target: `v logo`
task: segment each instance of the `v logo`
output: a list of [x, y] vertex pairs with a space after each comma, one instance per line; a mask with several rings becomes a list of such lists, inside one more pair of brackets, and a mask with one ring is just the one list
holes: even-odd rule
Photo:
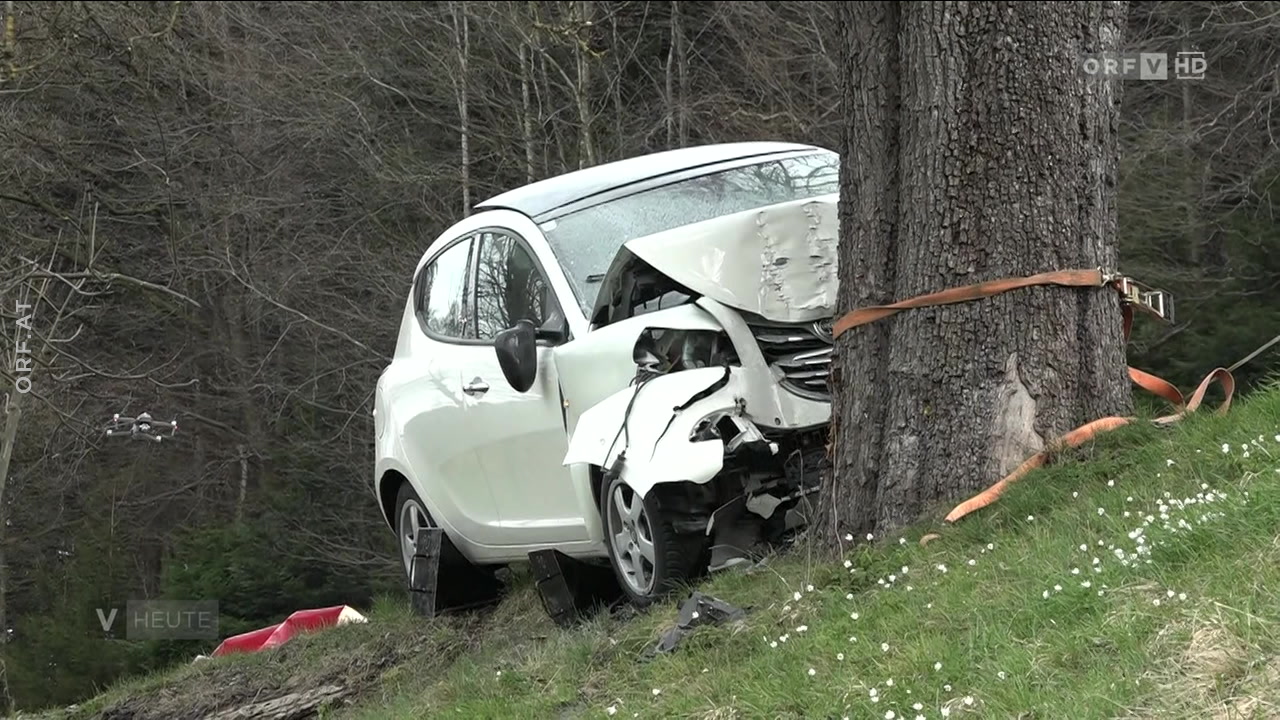
[[118, 608], [112, 608], [109, 615], [104, 616], [104, 611], [99, 607], [96, 612], [103, 631], [108, 632], [113, 624], [116, 616], [118, 612]]

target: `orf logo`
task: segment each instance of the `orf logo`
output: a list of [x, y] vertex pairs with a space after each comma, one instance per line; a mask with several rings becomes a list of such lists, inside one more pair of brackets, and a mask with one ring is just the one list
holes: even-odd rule
[[813, 323], [812, 328], [813, 333], [820, 339], [829, 344], [834, 344], [833, 319], [825, 319]]

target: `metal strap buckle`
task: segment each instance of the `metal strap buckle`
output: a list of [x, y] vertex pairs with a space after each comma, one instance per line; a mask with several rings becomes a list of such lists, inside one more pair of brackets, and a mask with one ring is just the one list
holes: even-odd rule
[[1174, 323], [1174, 306], [1172, 296], [1165, 291], [1151, 287], [1136, 281], [1129, 277], [1121, 276], [1115, 281], [1115, 285], [1121, 294], [1121, 298], [1123, 302], [1169, 323]]

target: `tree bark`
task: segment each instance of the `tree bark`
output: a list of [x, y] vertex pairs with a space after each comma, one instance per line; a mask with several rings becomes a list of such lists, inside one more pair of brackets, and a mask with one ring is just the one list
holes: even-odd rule
[[522, 130], [525, 153], [525, 181], [531, 184], [534, 180], [534, 152], [533, 129], [530, 86], [532, 81], [532, 70], [529, 56], [530, 52], [528, 45], [522, 41], [519, 48], [519, 55], [521, 74]]
[[[1124, 16], [1123, 3], [1038, 4], [1006, 2], [959, 4], [848, 3], [839, 9], [845, 79], [842, 97], [846, 118], [842, 182], [839, 312], [994, 279], [1070, 268], [1116, 268], [1115, 172], [1118, 86], [1078, 71], [1081, 54], [1117, 49]], [[836, 471], [827, 486], [822, 522], [833, 543], [846, 533], [887, 532], [994, 482], [1057, 436], [1086, 421], [1131, 410], [1117, 294], [1112, 290], [1045, 287], [1019, 290], [975, 302], [909, 311], [844, 334], [837, 343], [833, 439]]]
[[453, 24], [455, 49], [458, 61], [459, 73], [454, 83], [460, 123], [461, 178], [463, 213], [464, 217], [471, 214], [470, 147], [469, 101], [468, 92], [469, 26], [467, 10], [456, 2], [449, 5]]
[[578, 16], [574, 22], [578, 35], [575, 51], [577, 78], [574, 90], [579, 122], [579, 151], [578, 164], [580, 168], [596, 165], [590, 103], [591, 81], [591, 71], [589, 55], [589, 42], [594, 16], [594, 4], [589, 0], [578, 0]]

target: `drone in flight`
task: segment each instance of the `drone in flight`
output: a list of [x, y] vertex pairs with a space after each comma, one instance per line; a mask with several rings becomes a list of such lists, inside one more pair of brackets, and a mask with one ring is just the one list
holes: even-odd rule
[[146, 440], [160, 443], [166, 438], [172, 439], [177, 430], [177, 421], [155, 421], [149, 413], [144, 412], [134, 418], [123, 417], [119, 413], [113, 415], [110, 426], [104, 431], [108, 437], [127, 437], [137, 440]]

